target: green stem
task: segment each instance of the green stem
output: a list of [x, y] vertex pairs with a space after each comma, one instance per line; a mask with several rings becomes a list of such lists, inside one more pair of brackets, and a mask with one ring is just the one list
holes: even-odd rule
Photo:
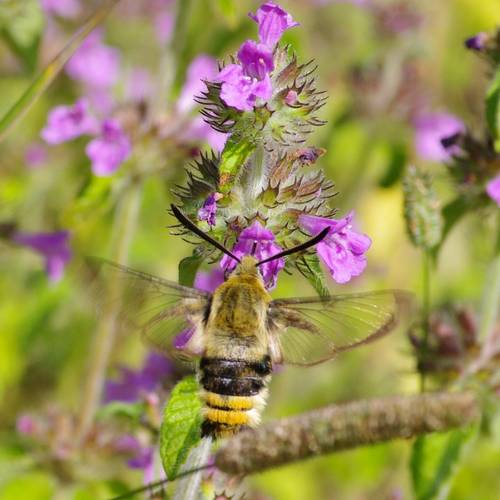
[[498, 216], [498, 226], [492, 261], [488, 269], [485, 286], [482, 299], [480, 321], [478, 337], [487, 348], [489, 342], [493, 341], [493, 335], [495, 323], [498, 316], [500, 304], [500, 213]]
[[[117, 317], [119, 310], [119, 301], [113, 299], [119, 296], [121, 289], [121, 283], [118, 275], [113, 275], [106, 285], [106, 293], [110, 300], [107, 300], [102, 312], [96, 330], [93, 345], [91, 350], [89, 370], [84, 389], [76, 438], [76, 442], [80, 442], [86, 436], [91, 425], [100, 401], [109, 360], [113, 347], [117, 331]], [[122, 264], [127, 263], [130, 244], [136, 228], [142, 191], [142, 186], [138, 180], [130, 184], [125, 192], [116, 210], [113, 224], [112, 247], [110, 254], [110, 259]]]
[[[428, 249], [423, 249], [422, 272], [422, 305], [423, 309], [422, 313], [423, 317], [422, 321], [423, 339], [422, 353], [424, 358], [425, 359], [428, 354], [429, 324], [430, 307], [431, 297], [430, 281], [431, 267], [431, 255]], [[420, 392], [425, 392], [425, 373], [421, 372], [420, 377]]]

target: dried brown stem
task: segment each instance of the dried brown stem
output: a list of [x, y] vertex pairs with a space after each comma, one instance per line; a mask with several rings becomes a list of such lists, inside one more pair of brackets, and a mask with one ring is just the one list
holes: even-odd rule
[[254, 430], [245, 431], [225, 442], [216, 454], [215, 463], [220, 470], [230, 474], [248, 474], [284, 464], [328, 453], [399, 438], [408, 438], [427, 433], [445, 431], [470, 424], [480, 418], [480, 405], [472, 391], [458, 393], [429, 393], [412, 396], [394, 396], [329, 406], [300, 415], [268, 423]]

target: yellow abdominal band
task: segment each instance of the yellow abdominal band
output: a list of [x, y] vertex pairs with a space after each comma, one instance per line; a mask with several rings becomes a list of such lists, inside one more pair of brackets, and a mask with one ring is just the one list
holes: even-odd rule
[[204, 417], [209, 420], [213, 422], [222, 423], [230, 425], [245, 425], [249, 424], [250, 420], [250, 416], [246, 412], [238, 411], [228, 411], [205, 407], [203, 411]]
[[253, 408], [253, 403], [252, 399], [248, 397], [238, 396], [222, 396], [216, 393], [208, 392], [203, 391], [201, 395], [203, 401], [205, 401], [208, 405], [213, 407], [224, 408], [237, 411], [238, 410], [248, 410]]

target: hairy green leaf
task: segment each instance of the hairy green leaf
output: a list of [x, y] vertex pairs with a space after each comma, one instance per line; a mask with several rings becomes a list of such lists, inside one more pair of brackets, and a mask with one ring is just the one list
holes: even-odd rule
[[403, 181], [404, 197], [404, 212], [408, 234], [414, 245], [425, 250], [431, 250], [441, 242], [443, 229], [443, 224], [440, 201], [432, 186], [432, 179], [428, 174], [419, 169], [414, 166], [410, 166]]
[[296, 266], [301, 273], [311, 284], [319, 295], [323, 297], [330, 295], [325, 279], [323, 271], [320, 264], [318, 256], [315, 254], [306, 254], [298, 259], [296, 262]]
[[181, 380], [173, 389], [171, 396], [164, 410], [163, 419], [160, 431], [160, 452], [162, 463], [168, 479], [171, 480], [175, 478], [181, 466], [187, 458], [189, 451], [200, 441], [201, 411], [201, 403], [198, 394], [198, 385], [195, 376], [188, 376]]
[[192, 287], [198, 270], [204, 259], [202, 252], [202, 247], [198, 247], [193, 250], [192, 255], [185, 258], [180, 261], [178, 271], [178, 278], [179, 284]]
[[255, 141], [233, 134], [227, 141], [221, 156], [221, 160], [219, 166], [220, 180], [219, 191], [225, 194], [230, 192], [234, 184], [235, 180], [251, 154], [255, 150], [256, 146]]
[[410, 466], [414, 495], [416, 500], [431, 500], [439, 498], [445, 498], [452, 479], [456, 472], [466, 444], [475, 433], [476, 427], [465, 429], [460, 429], [444, 434], [434, 434], [418, 437], [414, 443], [410, 460]]

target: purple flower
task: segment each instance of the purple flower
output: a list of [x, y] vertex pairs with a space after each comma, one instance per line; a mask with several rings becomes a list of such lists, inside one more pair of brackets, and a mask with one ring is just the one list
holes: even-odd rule
[[36, 422], [32, 416], [24, 414], [17, 418], [16, 423], [16, 429], [18, 433], [27, 436], [31, 436], [35, 433], [37, 426]]
[[203, 80], [211, 80], [215, 78], [218, 71], [217, 64], [214, 58], [205, 54], [201, 54], [194, 59], [190, 64], [187, 70], [186, 79], [178, 100], [177, 101], [177, 109], [182, 113], [186, 113], [193, 109], [195, 103], [194, 98], [207, 88]]
[[166, 10], [162, 12], [157, 14], [154, 21], [156, 37], [161, 44], [166, 44], [170, 39], [173, 31], [174, 25], [174, 18], [172, 14]]
[[[244, 255], [253, 255], [259, 262], [278, 253], [283, 249], [275, 243], [275, 237], [271, 230], [265, 228], [256, 220], [248, 227], [241, 231], [238, 240], [231, 251], [236, 257], [240, 258]], [[273, 289], [276, 285], [278, 272], [284, 267], [285, 263], [284, 259], [280, 258], [264, 264], [259, 267], [265, 284], [268, 289]], [[219, 263], [225, 271], [230, 272], [235, 269], [237, 262], [226, 254]]]
[[271, 98], [272, 92], [272, 87], [269, 74], [274, 68], [272, 53], [267, 46], [248, 40], [241, 47], [238, 53], [238, 57], [241, 64], [231, 64], [223, 68], [216, 79], [222, 83], [220, 97], [226, 104], [242, 111], [251, 111], [257, 103], [257, 99], [261, 99], [264, 103]]
[[500, 175], [497, 175], [497, 176], [488, 182], [486, 187], [486, 191], [489, 197], [500, 207]]
[[148, 393], [159, 389], [164, 381], [173, 374], [173, 365], [167, 358], [155, 352], [152, 352], [145, 358], [143, 367], [138, 370], [134, 370], [124, 367], [121, 368], [120, 376], [118, 380], [109, 380], [106, 382], [104, 398], [105, 402], [116, 401], [120, 401], [132, 403], [138, 401]]
[[203, 120], [202, 116], [196, 116], [187, 124], [184, 131], [179, 136], [188, 142], [197, 141], [205, 141], [209, 144], [211, 148], [218, 152], [222, 151], [229, 135], [218, 131], [212, 128], [208, 123]]
[[128, 158], [132, 149], [130, 141], [126, 134], [123, 132], [119, 123], [111, 119], [103, 121], [101, 135], [88, 143], [85, 152], [92, 162], [92, 171], [97, 176], [107, 176], [112, 174], [116, 171], [120, 164]]
[[147, 69], [138, 67], [132, 70], [128, 79], [126, 93], [128, 99], [139, 102], [147, 99], [149, 95], [151, 95], [153, 91], [153, 85], [151, 73]]
[[69, 245], [69, 234], [66, 230], [53, 233], [34, 233], [30, 234], [24, 233], [15, 233], [12, 239], [18, 244], [29, 248], [42, 255], [45, 259], [46, 272], [50, 281], [55, 282], [59, 281], [63, 275], [65, 266], [71, 258], [72, 254]]
[[[215, 267], [209, 272], [198, 271], [194, 281], [194, 288], [196, 288], [204, 291], [213, 292], [218, 286], [224, 282], [224, 271], [218, 267]], [[187, 328], [175, 337], [173, 344], [176, 349], [183, 349], [189, 341], [194, 333], [194, 328]]]
[[464, 43], [465, 47], [471, 50], [478, 51], [483, 50], [487, 41], [489, 37], [487, 33], [483, 32], [479, 33], [466, 39]]
[[81, 11], [81, 7], [78, 0], [41, 0], [41, 6], [44, 11], [49, 14], [54, 14], [61, 17], [68, 18], [73, 18], [79, 15]]
[[96, 30], [89, 34], [80, 47], [71, 58], [66, 65], [66, 73], [73, 79], [81, 82], [91, 87], [106, 88], [111, 87], [118, 80], [120, 65], [120, 54], [118, 49], [108, 46], [102, 43], [102, 32]]
[[462, 132], [465, 130], [464, 124], [457, 118], [452, 115], [444, 113], [430, 113], [428, 114], [423, 114], [416, 118], [415, 123], [415, 148], [417, 153], [422, 159], [439, 162], [444, 162], [450, 159], [452, 155], [457, 153], [457, 146], [445, 147], [441, 141]]
[[216, 220], [217, 201], [223, 197], [220, 193], [214, 192], [208, 196], [203, 205], [198, 212], [198, 218], [201, 222], [202, 220], [207, 221], [210, 226], [215, 226]]
[[154, 448], [152, 447], [144, 447], [139, 450], [137, 455], [129, 460], [127, 463], [131, 468], [138, 469], [142, 469], [144, 470], [150, 468], [153, 462]]
[[354, 213], [350, 212], [347, 216], [339, 220], [329, 219], [317, 216], [305, 215], [300, 215], [299, 222], [311, 235], [316, 235], [327, 226], [330, 229], [327, 235], [316, 247], [316, 251], [328, 268], [333, 278], [336, 282], [341, 284], [346, 283], [363, 272], [366, 266], [366, 258], [364, 254], [369, 248], [371, 244], [371, 240], [368, 236], [353, 231], [351, 225]]
[[97, 120], [88, 112], [88, 103], [86, 99], [80, 99], [72, 106], [57, 106], [49, 113], [47, 124], [41, 132], [41, 137], [49, 144], [59, 144], [68, 141], [85, 134], [95, 133], [97, 126]]
[[249, 15], [258, 25], [259, 39], [261, 43], [267, 45], [270, 49], [274, 49], [274, 47], [281, 37], [284, 31], [292, 27], [297, 26], [300, 24], [293, 21], [292, 16], [284, 10], [278, 5], [271, 2], [267, 2], [259, 7], [255, 14], [249, 13]]
[[47, 151], [46, 146], [40, 143], [32, 143], [26, 148], [24, 156], [25, 161], [28, 167], [37, 168], [43, 165], [47, 162]]

